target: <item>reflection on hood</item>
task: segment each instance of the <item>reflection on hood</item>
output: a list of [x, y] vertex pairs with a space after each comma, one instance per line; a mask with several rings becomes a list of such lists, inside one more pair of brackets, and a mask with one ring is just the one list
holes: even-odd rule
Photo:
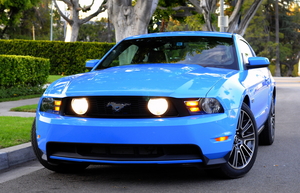
[[145, 95], [150, 96], [191, 97], [195, 97], [204, 96], [216, 82], [235, 72], [235, 70], [212, 68], [205, 68], [198, 65], [176, 64], [142, 64], [140, 65], [131, 65], [115, 67], [83, 74], [81, 74], [63, 78], [49, 86], [45, 94], [61, 94], [67, 96], [83, 96], [88, 95], [92, 96], [99, 95], [108, 96], [112, 95], [135, 96]]

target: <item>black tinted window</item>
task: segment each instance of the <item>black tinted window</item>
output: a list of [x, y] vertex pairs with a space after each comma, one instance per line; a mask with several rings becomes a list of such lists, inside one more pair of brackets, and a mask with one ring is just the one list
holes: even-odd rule
[[234, 69], [238, 69], [233, 41], [231, 38], [205, 37], [190, 36], [188, 37], [161, 37], [137, 39], [122, 41], [102, 62], [98, 67], [98, 69], [116, 66], [135, 64], [158, 63], [174, 63], [174, 65], [179, 64], [195, 64], [207, 67], [212, 67]]

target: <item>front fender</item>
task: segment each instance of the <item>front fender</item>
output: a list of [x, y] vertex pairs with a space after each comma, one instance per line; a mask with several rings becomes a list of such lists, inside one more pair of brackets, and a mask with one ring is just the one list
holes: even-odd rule
[[249, 94], [241, 82], [242, 78], [240, 73], [237, 73], [229, 78], [221, 80], [214, 85], [207, 94], [206, 97], [216, 97], [220, 102], [225, 110], [234, 109], [240, 109], [242, 105], [244, 98]]

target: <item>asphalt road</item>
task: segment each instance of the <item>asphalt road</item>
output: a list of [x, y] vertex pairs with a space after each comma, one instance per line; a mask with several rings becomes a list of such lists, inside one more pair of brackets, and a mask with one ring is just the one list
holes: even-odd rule
[[13, 193], [18, 192], [27, 193], [45, 193], [49, 192], [54, 193], [61, 192], [65, 193], [90, 192], [136, 192], [141, 193], [148, 192], [163, 193], [192, 192], [232, 192], [262, 193], [266, 192], [291, 193], [298, 193], [300, 188], [300, 152], [299, 154], [300, 124], [300, 78], [277, 78], [276, 131], [276, 138], [273, 146], [260, 146], [255, 164], [251, 171], [243, 178], [232, 180], [227, 180], [215, 178], [208, 173], [204, 171], [189, 167], [185, 168], [179, 167], [149, 167], [145, 166], [141, 167], [101, 166], [91, 166], [81, 174], [60, 174], [49, 171], [40, 167], [37, 162], [31, 162], [10, 170], [4, 173], [0, 174], [0, 193]]

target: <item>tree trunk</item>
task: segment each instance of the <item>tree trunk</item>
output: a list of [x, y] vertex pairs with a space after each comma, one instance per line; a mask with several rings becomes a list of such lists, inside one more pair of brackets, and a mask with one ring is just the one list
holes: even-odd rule
[[275, 31], [276, 39], [276, 61], [275, 76], [279, 77], [281, 76], [280, 61], [280, 57], [279, 40], [279, 21], [278, 4], [278, 0], [276, 0], [275, 5], [275, 27], [276, 33]]
[[132, 0], [110, 0], [107, 4], [108, 16], [109, 20], [113, 23], [115, 29], [116, 43], [127, 37], [135, 35], [145, 34], [149, 33], [147, 29], [151, 18], [158, 4], [158, 0], [138, 0], [134, 6], [132, 6]]
[[[211, 15], [213, 12], [214, 14], [217, 8], [216, 6], [217, 2], [216, 0], [208, 1], [210, 0], [203, 0], [199, 2], [201, 3], [200, 4], [201, 10], [200, 14], [204, 14], [203, 15], [205, 22], [205, 24], [203, 28], [204, 28], [205, 31], [215, 31], [215, 29], [213, 25], [212, 26]], [[194, 4], [194, 3], [192, 0], [191, 2]]]
[[[105, 6], [104, 5], [106, 2], [106, 0], [102, 0], [102, 3], [98, 10], [96, 11], [92, 14], [84, 18], [80, 19], [79, 17], [79, 13], [80, 11], [85, 12], [89, 11], [92, 6], [93, 6], [94, 2], [94, 1], [88, 6], [83, 6], [83, 7], [79, 4], [79, 0], [71, 0], [73, 1], [65, 0], [53, 0], [56, 8], [58, 11], [61, 17], [66, 21], [67, 25], [66, 35], [65, 40], [67, 42], [73, 42], [77, 41], [77, 39], [79, 31], [80, 26], [95, 17], [100, 13], [106, 10]], [[61, 11], [59, 6], [58, 6], [56, 1], [60, 1], [64, 2], [67, 6], [69, 10], [69, 16], [67, 16]]]
[[255, 14], [261, 4], [263, 0], [255, 0], [250, 7], [243, 16], [241, 14], [242, 10], [242, 6], [244, 2], [244, 0], [238, 0], [235, 5], [234, 10], [232, 14], [229, 19], [229, 27], [227, 31], [228, 32], [236, 33], [241, 35], [243, 36], [249, 24], [249, 23]]
[[80, 25], [77, 24], [79, 23], [73, 23], [73, 25], [70, 25], [68, 22], [67, 24], [66, 33], [65, 42], [73, 42], [77, 41], [77, 39], [79, 31]]
[[293, 77], [293, 73], [294, 67], [293, 65], [286, 65], [287, 69], [287, 74], [285, 74], [289, 77]]
[[74, 5], [74, 7], [69, 7], [70, 10], [69, 11], [70, 14], [69, 19], [72, 21], [67, 22], [67, 27], [66, 31], [65, 42], [73, 42], [77, 41], [78, 34], [79, 32], [80, 24], [79, 15], [79, 11], [77, 11], [78, 7]]
[[[254, 0], [254, 1], [248, 10], [242, 15], [242, 10], [243, 6], [242, 6], [245, 0], [236, 0], [234, 6], [233, 4], [234, 9], [229, 19], [229, 26], [226, 31], [229, 32], [233, 33], [237, 33], [243, 36], [245, 32], [249, 24], [249, 23], [255, 14], [257, 10], [261, 4], [263, 0]], [[216, 30], [212, 24], [212, 20], [211, 15], [216, 13], [217, 7], [217, 3], [219, 3], [220, 2], [216, 0], [189, 0], [195, 7], [196, 9], [194, 10], [203, 15], [205, 21], [204, 30], [211, 31], [216, 31]], [[196, 4], [197, 1], [200, 5], [200, 7], [199, 8]]]

